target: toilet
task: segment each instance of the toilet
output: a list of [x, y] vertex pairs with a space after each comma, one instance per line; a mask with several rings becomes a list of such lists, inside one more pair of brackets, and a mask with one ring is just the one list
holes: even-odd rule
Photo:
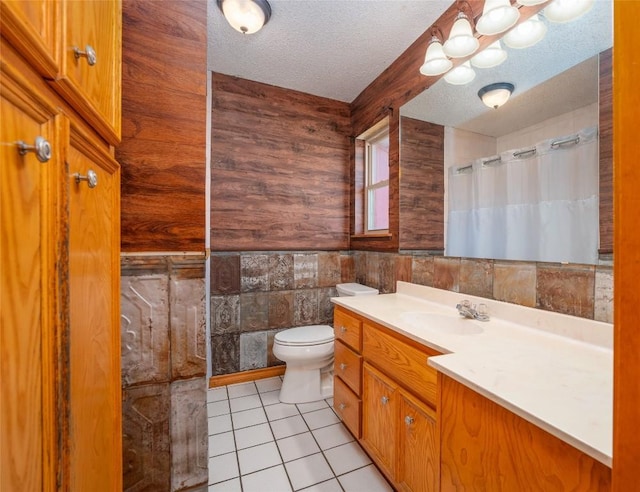
[[[275, 335], [273, 347], [273, 355], [287, 364], [279, 397], [281, 403], [305, 403], [330, 398], [333, 394], [334, 335], [332, 327], [327, 325], [313, 325], [292, 328], [281, 331]], [[344, 283], [336, 286], [339, 296], [372, 295], [378, 294], [379, 290], [356, 283]]]

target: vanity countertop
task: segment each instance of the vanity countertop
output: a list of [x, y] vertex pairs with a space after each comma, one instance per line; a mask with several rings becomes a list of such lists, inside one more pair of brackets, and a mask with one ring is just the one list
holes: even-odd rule
[[[333, 302], [445, 354], [429, 358], [429, 365], [543, 429], [610, 467], [612, 462], [613, 409], [613, 328], [610, 324], [398, 281], [397, 293], [374, 296], [344, 297], [331, 298]], [[487, 323], [460, 317], [455, 307], [461, 299], [468, 299], [475, 304], [486, 303], [491, 319]]]

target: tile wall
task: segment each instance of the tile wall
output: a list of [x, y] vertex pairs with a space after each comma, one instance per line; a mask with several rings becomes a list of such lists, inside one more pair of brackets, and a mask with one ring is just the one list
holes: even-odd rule
[[200, 485], [206, 486], [208, 475], [206, 391], [208, 387], [206, 376], [206, 347], [204, 259], [180, 256], [142, 256], [121, 258], [121, 329], [123, 405], [123, 461], [124, 487], [125, 491], [160, 490], [181, 491]]

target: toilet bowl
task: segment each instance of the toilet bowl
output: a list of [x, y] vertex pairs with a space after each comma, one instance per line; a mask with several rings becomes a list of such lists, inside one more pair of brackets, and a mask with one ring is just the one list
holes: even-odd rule
[[[312, 325], [287, 329], [275, 334], [273, 349], [274, 356], [286, 363], [286, 367], [279, 398], [282, 403], [304, 403], [316, 401], [332, 397], [333, 391], [334, 332], [332, 327], [327, 325]], [[339, 296], [354, 295], [369, 295], [379, 293], [376, 289], [353, 283], [336, 285]]]

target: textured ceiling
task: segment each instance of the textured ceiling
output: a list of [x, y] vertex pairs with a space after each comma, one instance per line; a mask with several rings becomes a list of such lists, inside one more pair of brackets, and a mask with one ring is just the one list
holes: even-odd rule
[[[214, 0], [208, 0], [208, 62], [209, 70], [347, 102], [351, 102], [440, 16], [454, 0], [270, 0], [272, 18], [262, 30], [252, 35], [243, 35], [232, 29], [224, 19]], [[592, 10], [576, 21], [565, 24], [554, 24], [547, 21], [548, 31], [544, 40], [536, 46], [522, 50], [508, 49], [508, 59], [501, 66], [490, 69], [476, 69], [476, 80], [465, 86], [452, 86], [442, 79], [401, 109], [401, 114], [492, 136], [503, 135], [597, 100], [597, 74], [594, 60], [555, 77], [612, 46], [612, 0], [596, 0]], [[485, 107], [477, 96], [478, 89], [499, 80], [515, 84], [515, 91], [509, 103], [495, 111]]]
[[214, 0], [209, 0], [208, 9], [208, 60], [209, 70], [347, 102], [351, 102], [404, 51], [452, 4], [452, 0], [269, 0], [272, 10], [272, 17], [262, 30], [252, 35], [244, 35], [231, 28], [222, 15]]

